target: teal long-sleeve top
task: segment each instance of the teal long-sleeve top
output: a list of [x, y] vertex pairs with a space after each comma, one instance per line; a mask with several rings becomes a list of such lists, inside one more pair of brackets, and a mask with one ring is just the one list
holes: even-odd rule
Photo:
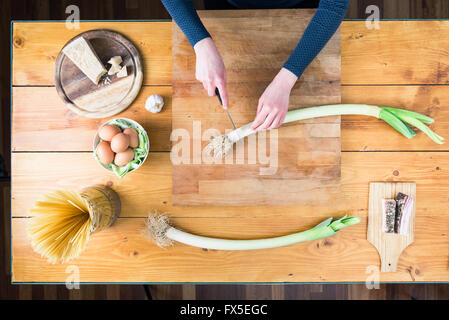
[[[318, 54], [337, 30], [343, 20], [351, 0], [320, 0], [319, 5], [314, 16], [303, 34], [297, 46], [287, 61], [285, 62], [284, 67], [292, 72], [299, 78], [307, 67]], [[172, 17], [187, 37], [192, 47], [199, 41], [210, 36], [210, 35], [200, 20], [194, 7], [192, 0], [162, 0], [162, 2]], [[292, 7], [302, 2], [304, 0], [226, 0], [231, 4], [239, 8], [287, 8]]]

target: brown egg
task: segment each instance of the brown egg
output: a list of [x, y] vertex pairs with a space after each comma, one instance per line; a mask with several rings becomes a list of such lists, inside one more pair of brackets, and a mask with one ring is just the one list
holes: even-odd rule
[[130, 148], [129, 148], [123, 152], [120, 152], [115, 155], [114, 163], [118, 166], [123, 166], [125, 165], [134, 159], [134, 153], [132, 149]]
[[123, 133], [118, 133], [112, 138], [111, 143], [111, 148], [113, 152], [117, 153], [125, 151], [129, 146], [129, 136]]
[[138, 134], [136, 130], [131, 128], [127, 128], [122, 132], [125, 134], [129, 136], [129, 141], [130, 139], [129, 146], [132, 148], [137, 148], [139, 144], [139, 138]]
[[115, 135], [121, 132], [121, 129], [118, 127], [114, 125], [105, 125], [98, 132], [101, 139], [105, 141], [109, 141], [110, 142]]
[[109, 142], [105, 141], [103, 141], [98, 144], [96, 151], [98, 158], [102, 163], [107, 165], [112, 163], [114, 159], [114, 154], [112, 150], [111, 149]]

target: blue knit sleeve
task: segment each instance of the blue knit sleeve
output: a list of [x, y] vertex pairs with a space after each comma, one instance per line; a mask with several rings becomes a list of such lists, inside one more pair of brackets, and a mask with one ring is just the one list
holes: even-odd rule
[[292, 72], [299, 78], [307, 67], [323, 48], [336, 31], [344, 18], [350, 2], [350, 0], [320, 0], [319, 6], [316, 12], [301, 38], [297, 46], [292, 54], [285, 64], [284, 67]]
[[192, 47], [199, 41], [207, 37], [210, 37], [210, 35], [202, 23], [194, 7], [192, 0], [162, 0], [163, 4], [173, 19], [181, 29], [184, 33], [188, 39]]

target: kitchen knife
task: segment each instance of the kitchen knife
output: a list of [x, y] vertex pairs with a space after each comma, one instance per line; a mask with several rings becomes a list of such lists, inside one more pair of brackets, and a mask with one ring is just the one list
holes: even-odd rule
[[[235, 124], [230, 113], [228, 109], [225, 109], [232, 124], [235, 130], [236, 129], [237, 129]], [[215, 92], [221, 105], [223, 105], [223, 104], [218, 88], [217, 89], [216, 87]]]

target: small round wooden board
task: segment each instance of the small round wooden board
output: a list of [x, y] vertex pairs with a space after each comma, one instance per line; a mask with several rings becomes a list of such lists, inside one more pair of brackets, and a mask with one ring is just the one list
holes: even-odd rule
[[88, 40], [107, 70], [112, 66], [107, 62], [114, 56], [121, 56], [123, 61], [121, 66], [127, 66], [128, 76], [120, 78], [115, 75], [104, 74], [98, 84], [93, 83], [61, 50], [56, 61], [55, 70], [55, 85], [59, 95], [70, 110], [82, 116], [93, 118], [104, 118], [112, 116], [121, 112], [127, 108], [135, 99], [141, 87], [143, 79], [143, 70], [141, 57], [136, 47], [127, 39], [122, 35], [116, 32], [103, 29], [97, 29], [84, 32], [70, 40], [66, 45], [78, 38], [83, 37]]

